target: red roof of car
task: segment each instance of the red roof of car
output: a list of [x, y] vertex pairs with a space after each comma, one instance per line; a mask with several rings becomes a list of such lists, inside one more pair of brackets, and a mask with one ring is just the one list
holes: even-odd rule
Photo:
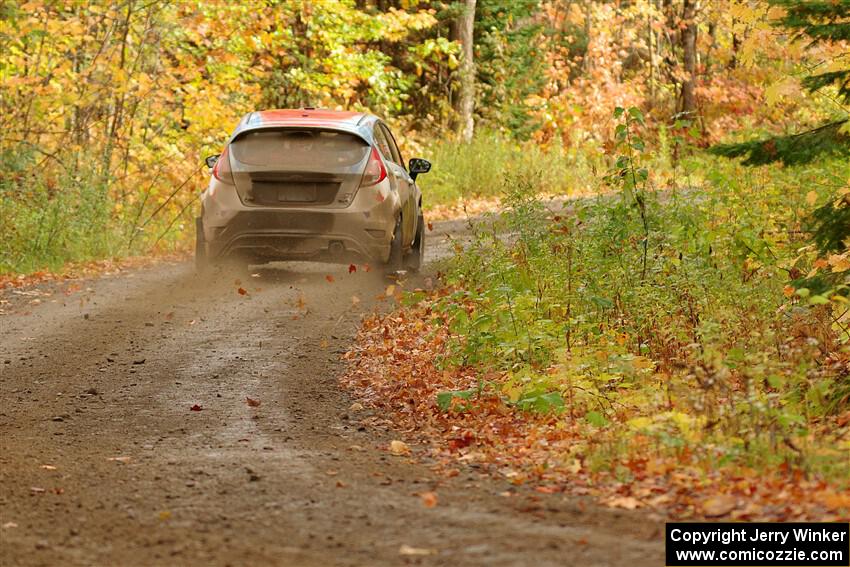
[[310, 128], [320, 128], [345, 131], [359, 136], [368, 142], [368, 134], [364, 134], [367, 122], [363, 121], [371, 115], [355, 112], [308, 108], [300, 109], [286, 109], [255, 111], [245, 116], [237, 126], [232, 135], [230, 142], [234, 141], [247, 131], [266, 128], [287, 127]]
[[302, 109], [281, 109], [260, 111], [255, 113], [260, 121], [265, 122], [276, 122], [299, 121], [303, 120], [328, 122], [339, 121], [351, 121], [356, 118], [355, 122], [361, 118], [364, 114], [355, 112], [321, 109], [304, 108]]

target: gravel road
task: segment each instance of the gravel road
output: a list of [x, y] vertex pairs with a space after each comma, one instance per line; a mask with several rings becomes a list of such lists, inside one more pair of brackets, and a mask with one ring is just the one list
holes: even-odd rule
[[[433, 473], [427, 461], [390, 455], [386, 444], [404, 434], [369, 426], [369, 412], [353, 407], [336, 382], [345, 365], [340, 359], [353, 338], [360, 317], [375, 308], [387, 282], [377, 271], [348, 273], [347, 266], [283, 264], [246, 274], [199, 281], [188, 263], [166, 263], [94, 280], [42, 286], [25, 294], [6, 291], [0, 327], [0, 566], [95, 566], [212, 565], [232, 566], [545, 565], [663, 565], [663, 525], [641, 513], [603, 509], [588, 501], [536, 493], [529, 487], [507, 493], [509, 486], [469, 468], [450, 480]], [[462, 223], [443, 223], [429, 237], [437, 255], [446, 233], [461, 230]], [[425, 507], [419, 493], [434, 491], [438, 497], [437, 507]]]

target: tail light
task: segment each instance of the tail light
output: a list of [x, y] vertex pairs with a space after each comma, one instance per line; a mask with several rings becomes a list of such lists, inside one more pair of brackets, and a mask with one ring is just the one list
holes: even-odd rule
[[384, 180], [387, 176], [387, 171], [380, 157], [376, 148], [372, 147], [368, 162], [363, 175], [360, 185], [362, 187], [366, 187], [374, 185]]
[[233, 177], [229, 159], [229, 146], [226, 146], [224, 150], [215, 164], [212, 171], [212, 175], [221, 182], [231, 185], [235, 184]]

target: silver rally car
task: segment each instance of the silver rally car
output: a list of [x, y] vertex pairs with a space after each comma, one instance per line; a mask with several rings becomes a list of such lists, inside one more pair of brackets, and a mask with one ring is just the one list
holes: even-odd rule
[[262, 263], [278, 260], [302, 260], [332, 262], [374, 262], [384, 264], [389, 271], [420, 269], [424, 253], [424, 227], [421, 192], [416, 184], [417, 175], [431, 170], [428, 160], [414, 158], [406, 165], [391, 131], [378, 117], [362, 113], [307, 108], [251, 112], [240, 121], [221, 154], [205, 159], [212, 172], [208, 188], [201, 194], [202, 214], [196, 220], [196, 263], [200, 270], [229, 258], [248, 263]]

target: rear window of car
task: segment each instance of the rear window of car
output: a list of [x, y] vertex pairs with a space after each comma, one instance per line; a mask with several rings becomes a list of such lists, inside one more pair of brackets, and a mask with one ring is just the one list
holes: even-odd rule
[[248, 132], [231, 144], [233, 156], [237, 161], [247, 165], [270, 166], [296, 165], [300, 167], [319, 166], [350, 166], [361, 162], [366, 156], [369, 146], [358, 136], [342, 132], [321, 130], [274, 130]]

